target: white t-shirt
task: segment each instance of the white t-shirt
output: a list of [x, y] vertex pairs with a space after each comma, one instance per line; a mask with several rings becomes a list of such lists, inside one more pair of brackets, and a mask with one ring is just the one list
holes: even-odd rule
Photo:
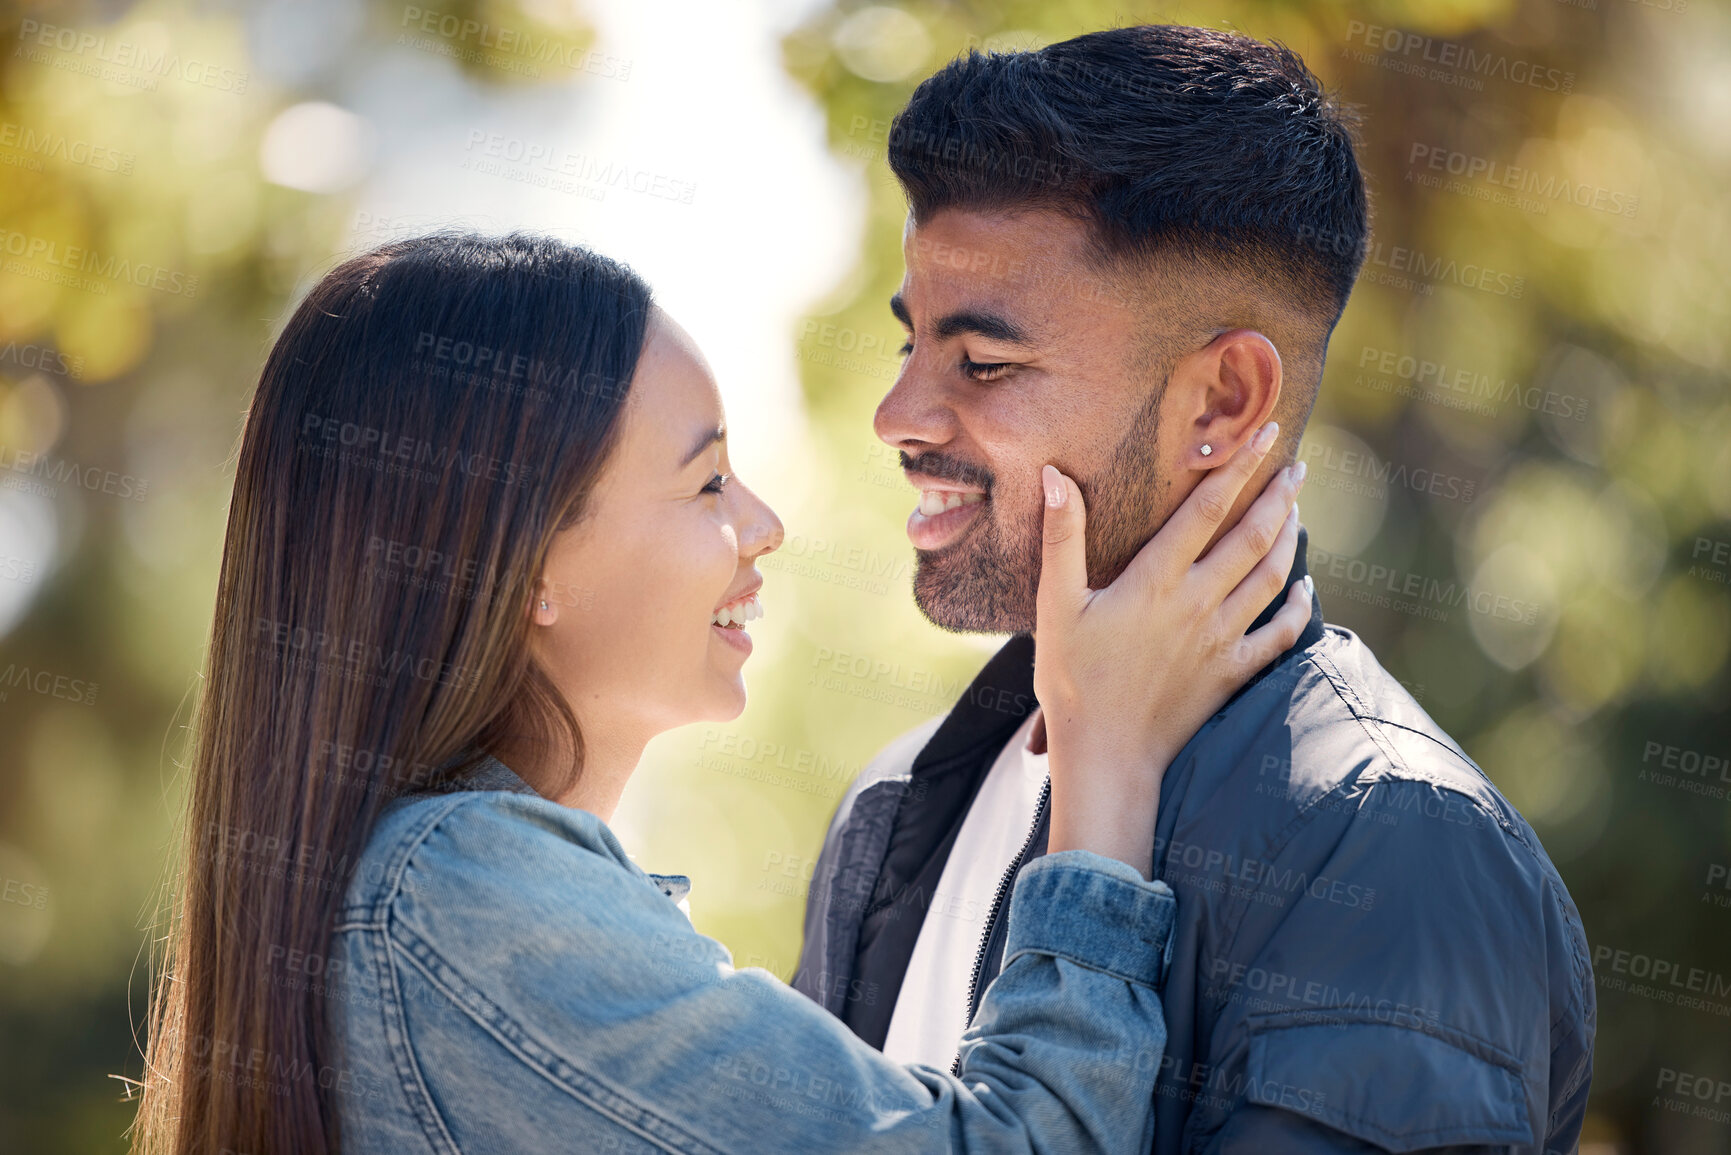
[[901, 1063], [920, 1063], [947, 1071], [955, 1059], [968, 1014], [968, 988], [998, 885], [1028, 839], [1047, 772], [1048, 755], [1032, 753], [1027, 746], [1040, 711], [1036, 709], [1005, 745], [989, 771], [963, 823], [928, 908], [892, 1014], [882, 1053]]

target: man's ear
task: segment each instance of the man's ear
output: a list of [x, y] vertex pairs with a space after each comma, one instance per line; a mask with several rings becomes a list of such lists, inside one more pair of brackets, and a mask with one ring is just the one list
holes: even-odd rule
[[1182, 361], [1173, 383], [1180, 386], [1175, 417], [1182, 432], [1176, 448], [1180, 467], [1205, 470], [1227, 459], [1272, 417], [1279, 400], [1283, 378], [1280, 354], [1270, 339], [1258, 331], [1241, 327], [1221, 334], [1203, 348]]

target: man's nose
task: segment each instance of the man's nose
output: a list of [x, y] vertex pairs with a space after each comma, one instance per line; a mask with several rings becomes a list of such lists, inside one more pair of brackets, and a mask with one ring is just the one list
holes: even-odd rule
[[930, 369], [922, 365], [916, 353], [908, 359], [890, 390], [880, 402], [874, 415], [874, 430], [883, 442], [898, 449], [908, 449], [920, 445], [943, 445], [955, 438], [959, 423], [944, 389]]

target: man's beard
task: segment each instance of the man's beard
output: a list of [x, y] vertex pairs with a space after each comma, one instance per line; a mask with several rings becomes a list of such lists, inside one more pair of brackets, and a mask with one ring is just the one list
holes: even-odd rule
[[[1025, 515], [1000, 516], [992, 476], [982, 469], [932, 451], [917, 458], [901, 454], [902, 468], [939, 478], [983, 485], [987, 494], [977, 519], [957, 542], [937, 551], [916, 550], [914, 599], [921, 612], [937, 626], [955, 632], [1002, 633], [1031, 632], [1035, 627], [1038, 584], [1042, 559], [1044, 500], [1028, 504]], [[1104, 588], [1119, 575], [1158, 528], [1169, 479], [1160, 476], [1157, 465], [1158, 408], [1164, 389], [1153, 392], [1098, 479], [1090, 483], [1076, 479], [1083, 493], [1088, 522], [1086, 540], [1090, 589]]]

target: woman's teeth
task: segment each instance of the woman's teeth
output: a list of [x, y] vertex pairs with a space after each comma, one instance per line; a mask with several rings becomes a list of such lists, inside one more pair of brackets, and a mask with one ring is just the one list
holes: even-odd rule
[[712, 618], [712, 624], [727, 628], [742, 627], [747, 623], [764, 617], [764, 610], [757, 595], [753, 594], [724, 606]]
[[965, 504], [979, 503], [985, 498], [983, 493], [940, 490], [921, 490], [918, 509], [921, 514], [929, 517], [937, 515]]

